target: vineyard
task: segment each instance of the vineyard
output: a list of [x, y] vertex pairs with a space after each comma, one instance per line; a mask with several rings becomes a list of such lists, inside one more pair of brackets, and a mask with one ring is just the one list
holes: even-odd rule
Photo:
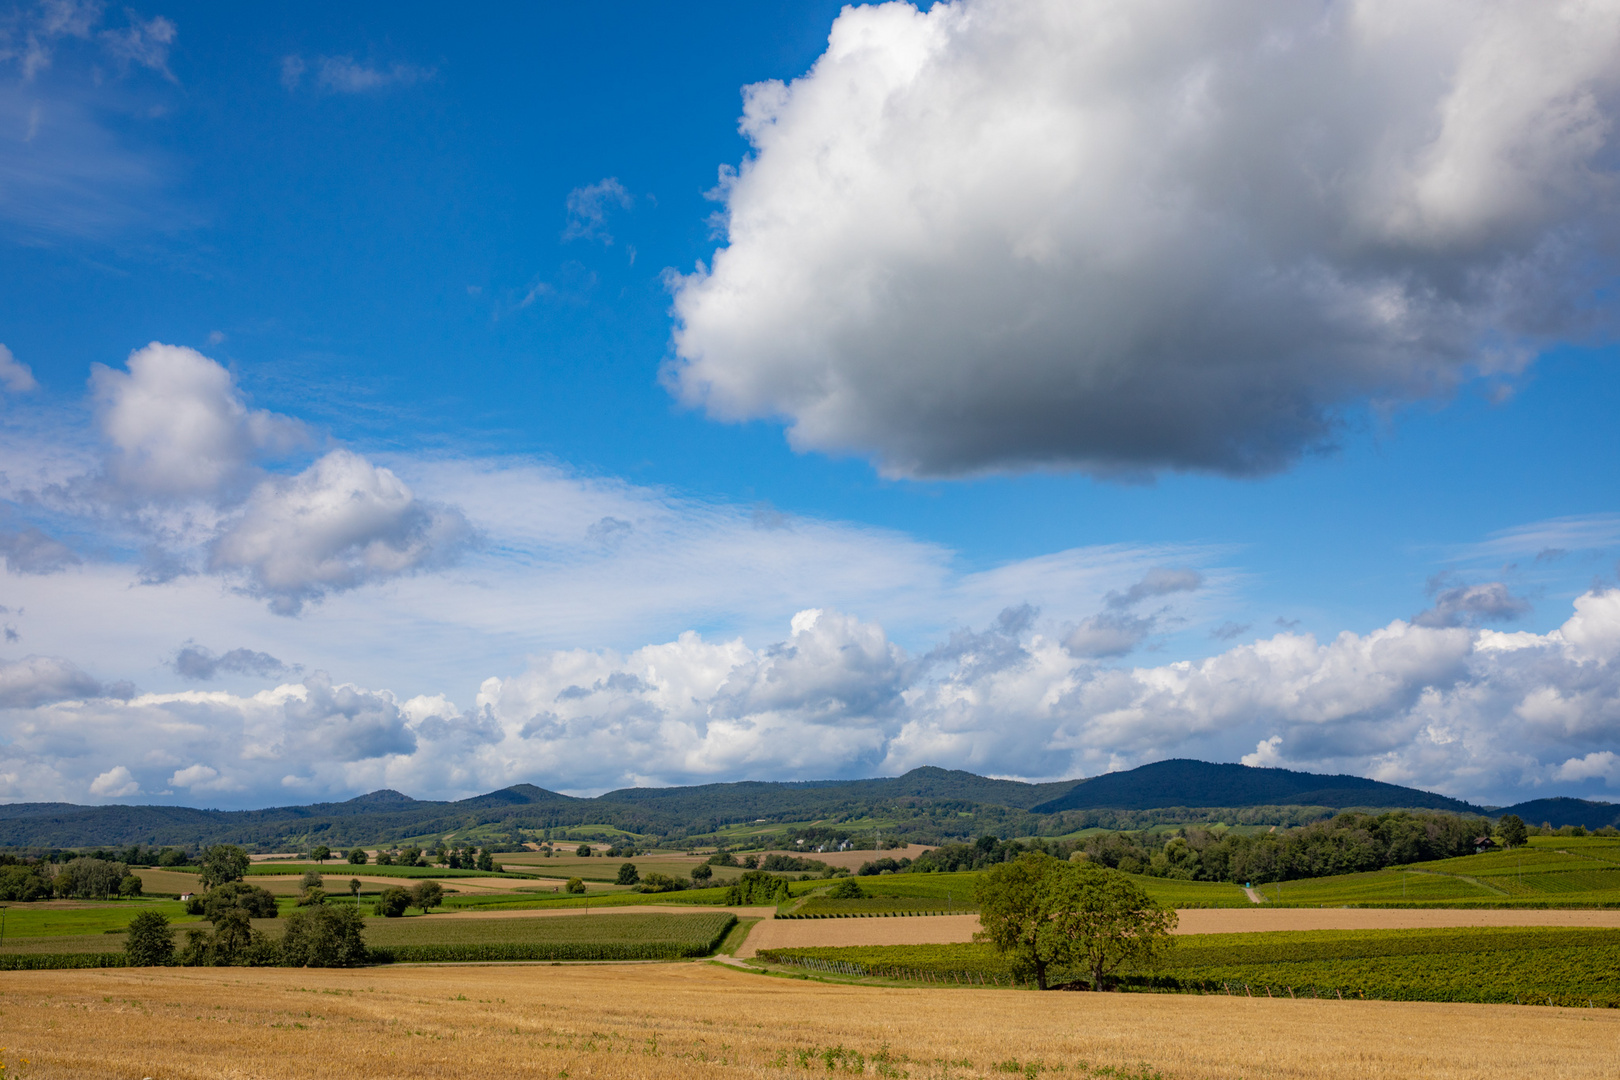
[[442, 921], [419, 932], [400, 932], [388, 926], [369, 934], [373, 962], [445, 962], [530, 960], [579, 961], [667, 959], [711, 955], [738, 920], [728, 912], [683, 915], [628, 915], [569, 918]]
[[942, 899], [927, 897], [875, 897], [857, 899], [835, 899], [813, 896], [791, 912], [777, 914], [778, 919], [903, 916], [975, 913], [978, 909], [977, 905], [960, 899]]
[[[1543, 1004], [1620, 1008], [1620, 930], [1538, 928], [1295, 932], [1213, 935], [1180, 940], [1164, 967], [1132, 974], [1122, 981], [1127, 989], [1276, 996], [1332, 997], [1416, 1001]], [[985, 945], [952, 945], [760, 950], [759, 959], [836, 974], [962, 985], [1020, 985], [1019, 972]], [[1080, 972], [1058, 972], [1052, 981], [1079, 978]]]
[[1541, 842], [1532, 847], [1465, 856], [1366, 873], [1266, 884], [1260, 889], [1270, 904], [1315, 906], [1320, 904], [1473, 906], [1594, 907], [1620, 906], [1620, 843], [1596, 838], [1559, 838], [1555, 849]]

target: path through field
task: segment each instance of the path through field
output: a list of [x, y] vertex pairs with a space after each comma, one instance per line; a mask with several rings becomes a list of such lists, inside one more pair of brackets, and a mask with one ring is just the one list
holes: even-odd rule
[[1620, 1011], [1493, 1005], [1255, 999], [1221, 996], [1055, 993], [979, 988], [876, 988], [767, 977], [702, 962], [634, 965], [370, 968], [357, 970], [238, 968], [12, 972], [4, 980], [5, 1064], [31, 1061], [24, 1073], [35, 1080], [254, 1077], [482, 1080], [518, 1076], [621, 1078], [770, 1078], [861, 1073], [978, 1080], [1057, 1071], [1076, 1079], [1160, 1074], [1167, 1080], [1406, 1080], [1413, 1077], [1592, 1080], [1612, 1078], [1620, 1039]]

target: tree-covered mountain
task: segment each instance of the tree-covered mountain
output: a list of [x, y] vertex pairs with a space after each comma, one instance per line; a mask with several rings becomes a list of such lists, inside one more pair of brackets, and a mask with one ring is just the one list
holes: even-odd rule
[[1276, 768], [1258, 768], [1237, 764], [1213, 764], [1189, 759], [1173, 759], [1145, 765], [1130, 771], [1105, 774], [1071, 785], [1063, 795], [1032, 807], [1037, 814], [1084, 809], [1142, 810], [1175, 806], [1198, 807], [1241, 807], [1259, 805], [1303, 805], [1335, 808], [1376, 806], [1449, 810], [1456, 813], [1481, 812], [1481, 807], [1435, 794], [1349, 775], [1322, 775]]
[[[61, 803], [0, 805], [0, 846], [65, 848], [135, 844], [187, 846], [233, 842], [264, 848], [323, 843], [335, 848], [480, 830], [516, 841], [541, 831], [601, 825], [668, 842], [700, 839], [730, 825], [749, 824], [792, 826], [794, 836], [874, 836], [921, 841], [941, 841], [979, 836], [1060, 835], [1086, 827], [1139, 828], [1157, 821], [1217, 821], [1292, 824], [1342, 808], [1399, 808], [1481, 813], [1481, 808], [1445, 796], [1361, 778], [1176, 760], [1081, 780], [1030, 784], [925, 766], [899, 777], [841, 781], [723, 783], [688, 787], [623, 789], [580, 799], [526, 783], [455, 802], [420, 800], [386, 789], [342, 802], [236, 811], [164, 806], [83, 806]], [[1528, 821], [1562, 823], [1559, 812], [1536, 809], [1520, 813]], [[1540, 800], [1532, 806], [1579, 800]]]
[[1555, 828], [1578, 825], [1590, 830], [1611, 826], [1620, 828], [1620, 805], [1565, 797], [1554, 797], [1524, 802], [1495, 811], [1499, 815], [1515, 814], [1529, 825], [1551, 824]]

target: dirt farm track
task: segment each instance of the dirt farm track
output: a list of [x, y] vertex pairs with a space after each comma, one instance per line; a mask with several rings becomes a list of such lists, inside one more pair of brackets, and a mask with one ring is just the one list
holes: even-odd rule
[[703, 962], [612, 966], [458, 966], [352, 970], [172, 969], [18, 972], [0, 977], [0, 1021], [6, 1064], [26, 1077], [179, 1080], [230, 1078], [780, 1077], [845, 1074], [966, 1078], [1062, 1069], [1065, 1077], [1162, 1075], [1167, 1080], [1522, 1077], [1540, 1080], [1612, 1080], [1620, 1062], [1620, 1010], [1255, 999], [1208, 996], [1061, 993], [976, 989], [883, 989], [769, 977]]

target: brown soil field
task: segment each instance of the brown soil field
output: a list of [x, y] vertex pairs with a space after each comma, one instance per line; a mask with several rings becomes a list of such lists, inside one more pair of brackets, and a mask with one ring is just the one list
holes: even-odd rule
[[417, 917], [437, 920], [455, 919], [523, 918], [592, 915], [653, 914], [671, 914], [717, 912], [730, 912], [741, 918], [773, 919], [776, 910], [773, 906], [739, 907], [685, 905], [626, 905], [588, 909], [577, 907], [550, 909], [524, 909], [489, 911], [472, 910], [453, 912], [440, 912]]
[[158, 1080], [233, 1078], [504, 1078], [518, 1076], [593, 1078], [729, 1077], [774, 1078], [834, 1073], [962, 1080], [1058, 1070], [1077, 1078], [1163, 1075], [1164, 1080], [1407, 1080], [1411, 1078], [1611, 1078], [1620, 1041], [1620, 1011], [1415, 1003], [1266, 1000], [1217, 996], [1088, 994], [975, 989], [892, 989], [763, 977], [708, 963], [634, 965], [393, 968], [350, 971], [266, 969], [163, 969], [9, 973], [0, 985], [8, 1070], [39, 1080], [149, 1077]]
[[843, 852], [827, 852], [819, 853], [812, 851], [783, 849], [761, 852], [749, 852], [743, 853], [764, 855], [775, 854], [800, 857], [821, 861], [831, 866], [857, 870], [863, 863], [880, 858], [892, 858], [897, 860], [904, 858], [915, 860], [922, 853], [933, 849], [934, 845], [913, 844], [906, 847], [883, 851], [855, 850]]
[[[1514, 926], [1563, 927], [1620, 927], [1620, 910], [1404, 909], [1186, 909], [1179, 911], [1177, 934], [1237, 933], [1241, 932]], [[749, 958], [762, 948], [968, 943], [979, 926], [977, 915], [937, 916], [770, 921], [756, 926], [737, 955]]]
[[918, 917], [851, 918], [805, 920], [773, 920], [756, 925], [737, 953], [740, 958], [753, 957], [759, 949], [797, 947], [944, 944], [970, 941], [980, 925], [978, 915], [942, 915]]

